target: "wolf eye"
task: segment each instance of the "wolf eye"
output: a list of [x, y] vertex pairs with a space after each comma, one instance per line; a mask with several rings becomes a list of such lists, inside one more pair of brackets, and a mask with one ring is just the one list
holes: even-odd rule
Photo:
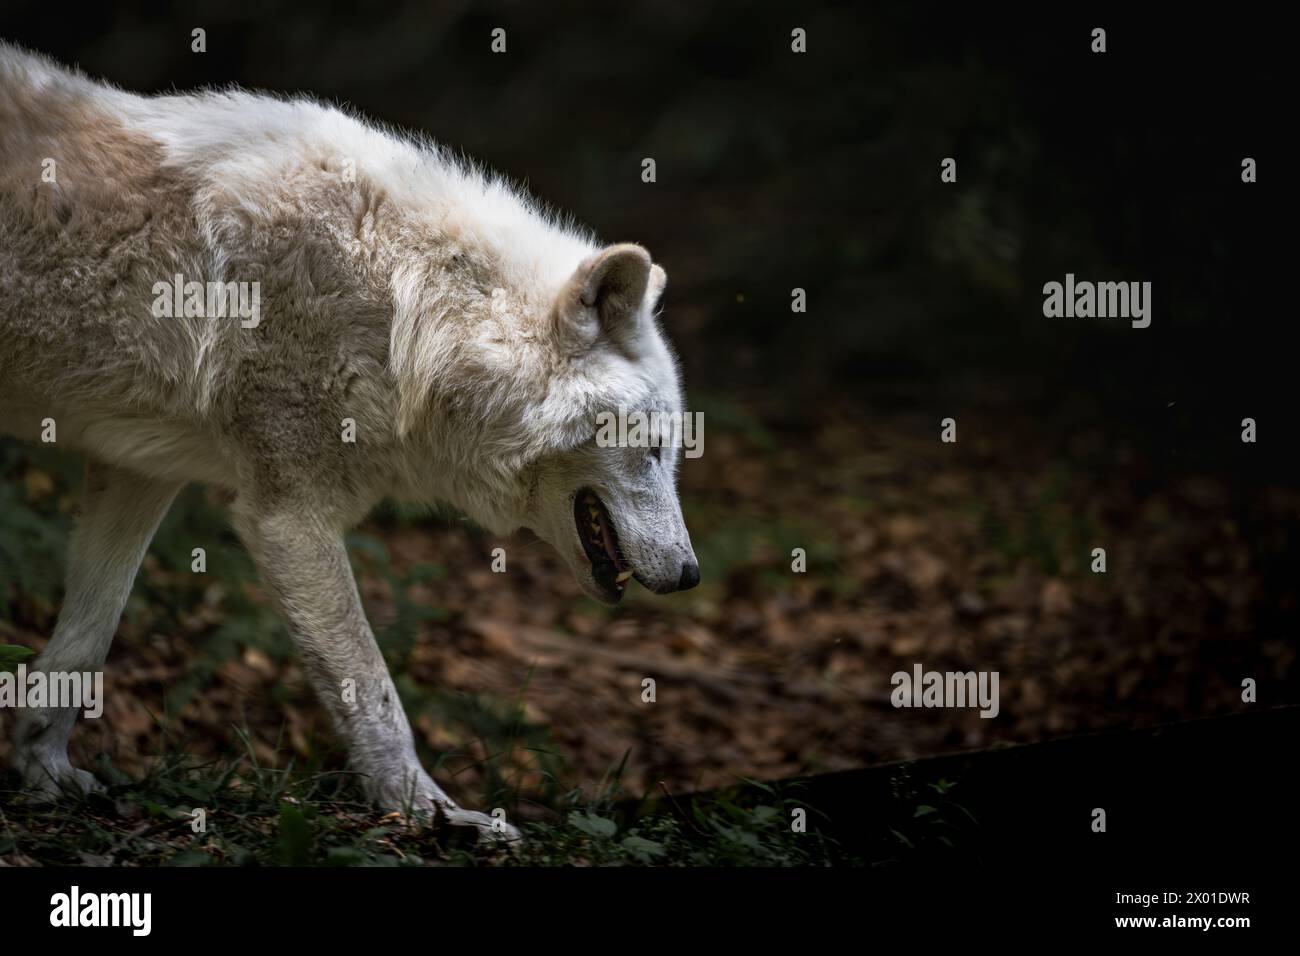
[[651, 446], [649, 454], [650, 458], [657, 463], [662, 461], [662, 447], [658, 444]]

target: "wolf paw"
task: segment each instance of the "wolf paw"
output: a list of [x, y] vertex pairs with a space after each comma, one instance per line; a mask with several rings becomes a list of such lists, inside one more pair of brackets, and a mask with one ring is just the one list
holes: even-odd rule
[[518, 829], [503, 819], [493, 817], [481, 812], [467, 810], [458, 806], [448, 799], [438, 803], [438, 810], [442, 817], [449, 825], [464, 827], [477, 827], [480, 841], [505, 846], [522, 843], [522, 835]]
[[49, 803], [64, 798], [80, 799], [92, 793], [104, 793], [106, 788], [91, 773], [73, 767], [65, 761], [29, 762], [20, 768], [23, 791], [32, 803]]
[[479, 843], [501, 846], [517, 845], [522, 842], [522, 835], [518, 829], [501, 818], [461, 807], [441, 790], [424, 771], [420, 771], [416, 776], [414, 793], [400, 786], [381, 790], [375, 796], [375, 802], [381, 806], [413, 818], [424, 825], [435, 825], [440, 821], [450, 826], [476, 828]]

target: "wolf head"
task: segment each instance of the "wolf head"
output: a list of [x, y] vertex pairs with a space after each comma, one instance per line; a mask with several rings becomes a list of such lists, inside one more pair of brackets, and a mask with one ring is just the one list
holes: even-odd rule
[[650, 434], [636, 444], [597, 441], [598, 418], [639, 413], [658, 422], [676, 421], [683, 408], [676, 363], [659, 329], [654, 314], [666, 283], [666, 275], [642, 247], [626, 244], [608, 247], [583, 261], [560, 291], [549, 315], [558, 360], [568, 369], [561, 396], [585, 408], [583, 440], [538, 459], [526, 524], [559, 550], [588, 594], [606, 603], [618, 603], [630, 578], [657, 594], [690, 588], [699, 582], [699, 570], [675, 490], [680, 449], [668, 433]]
[[597, 440], [602, 415], [637, 414], [668, 422], [682, 413], [682, 395], [675, 359], [659, 329], [655, 313], [666, 282], [665, 272], [641, 246], [626, 244], [597, 249], [564, 236], [546, 247], [545, 258], [510, 268], [497, 256], [484, 268], [484, 257], [454, 253], [441, 260], [438, 278], [425, 269], [394, 287], [398, 307], [390, 356], [399, 386], [399, 433], [422, 437], [436, 462], [438, 494], [493, 531], [529, 528], [559, 551], [588, 595], [606, 604], [618, 603], [631, 579], [659, 594], [693, 587], [701, 577], [675, 487], [681, 449], [663, 433], [624, 447]]

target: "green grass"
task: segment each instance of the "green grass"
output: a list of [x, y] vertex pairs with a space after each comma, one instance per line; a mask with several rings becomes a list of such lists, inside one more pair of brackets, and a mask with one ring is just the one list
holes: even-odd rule
[[213, 866], [408, 866], [441, 865], [504, 866], [817, 866], [860, 863], [816, 830], [816, 813], [811, 813], [806, 833], [793, 832], [790, 808], [803, 805], [765, 785], [755, 791], [763, 799], [743, 801], [727, 794], [682, 802], [664, 800], [655, 808], [622, 800], [615, 771], [598, 797], [569, 792], [539, 821], [519, 823], [526, 842], [510, 849], [476, 844], [473, 833], [458, 829], [418, 827], [359, 803], [347, 774], [260, 767], [250, 752], [230, 762], [198, 763], [177, 756], [164, 760], [143, 781], [131, 782], [104, 763], [95, 768], [110, 790], [76, 804], [30, 806], [14, 791], [0, 788], [0, 860], [49, 865]]

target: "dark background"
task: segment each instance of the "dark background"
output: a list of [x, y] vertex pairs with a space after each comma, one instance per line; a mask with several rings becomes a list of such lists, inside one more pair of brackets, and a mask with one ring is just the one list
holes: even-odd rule
[[[1212, 455], [1208, 433], [1281, 394], [1269, 380], [1289, 366], [1274, 291], [1285, 275], [1271, 228], [1285, 167], [1268, 162], [1282, 114], [1266, 27], [1256, 17], [1185, 20], [1089, 7], [1077, 14], [906, 4], [749, 6], [667, 2], [642, 5], [220, 2], [184, 4], [118, 3], [68, 14], [50, 3], [8, 3], [3, 34], [134, 91], [159, 92], [233, 83], [276, 92], [306, 92], [458, 147], [614, 240], [643, 241], [668, 268], [673, 290], [669, 317], [691, 380], [780, 392], [781, 403], [888, 386], [963, 403], [995, 383], [1052, 411], [1085, 405], [1111, 428], [1132, 425], [1154, 451]], [[1041, 285], [1069, 271], [1080, 277], [1153, 281], [1156, 320], [1141, 333], [1104, 320], [1043, 320]], [[1279, 408], [1254, 459], [1284, 445]], [[809, 290], [809, 314], [793, 319], [787, 305], [792, 286]], [[798, 24], [810, 32], [809, 54], [789, 54], [789, 29]], [[1261, 163], [1260, 183], [1243, 188], [1239, 161], [1249, 154]], [[1109, 30], [1109, 52], [1091, 54], [1089, 31], [1100, 24]], [[488, 35], [497, 25], [508, 30], [508, 54], [491, 54]], [[939, 160], [958, 158], [959, 184], [939, 183]], [[650, 155], [658, 162], [659, 183], [640, 184], [640, 160]], [[191, 54], [189, 32], [197, 25], [208, 31], [208, 53]]]
[[[1262, 704], [1299, 699], [1295, 661], [1297, 497], [1289, 256], [1280, 185], [1290, 173], [1276, 141], [1291, 111], [1279, 83], [1286, 33], [1255, 9], [1203, 19], [1166, 12], [842, 4], [790, 6], [374, 3], [267, 3], [118, 4], [72, 14], [54, 3], [6, 3], [0, 34], [140, 93], [228, 85], [310, 94], [458, 147], [614, 241], [643, 242], [670, 275], [664, 322], [684, 365], [690, 407], [706, 410], [706, 456], [683, 469], [683, 498], [706, 578], [699, 592], [604, 613], [584, 602], [544, 550], [526, 548], [506, 594], [480, 568], [495, 541], [471, 529], [382, 512], [369, 527], [362, 590], [409, 672], [403, 691], [427, 750], [440, 754], [497, 732], [478, 709], [531, 681], [534, 722], [586, 781], [630, 751], [633, 788], [851, 767], [875, 760], [1239, 710], [1241, 678], [1259, 680]], [[218, 750], [231, 707], [273, 741], [281, 710], [311, 712], [305, 691], [269, 694], [263, 711], [255, 690], [298, 680], [289, 655], [256, 624], [234, 632], [228, 593], [206, 596], [212, 619], [191, 620], [201, 593], [181, 590], [192, 525], [185, 512], [165, 526], [113, 655], [140, 664], [134, 689], [176, 718], [193, 748]], [[0, 561], [8, 522], [10, 642], [38, 644], [52, 622], [58, 584], [35, 584], [35, 531], [15, 516], [26, 507], [62, 531], [75, 487], [61, 467], [0, 444], [11, 494], [0, 516]], [[999, 721], [882, 708], [889, 673], [919, 660], [932, 667], [1001, 668], [1005, 713]], [[1094, 281], [1151, 281], [1154, 311], [1150, 329], [1121, 320], [1044, 318], [1041, 287], [1070, 273]], [[681, 695], [652, 717], [634, 703], [638, 676], [672, 664]], [[118, 714], [115, 759], [132, 768], [155, 729]], [[234, 688], [205, 712], [195, 695], [206, 681]], [[318, 718], [305, 716], [295, 750], [314, 750]], [[790, 547], [809, 548], [809, 575], [789, 574]], [[958, 419], [958, 445], [939, 444], [939, 419]], [[1108, 575], [1088, 572], [1093, 546], [1108, 547]], [[792, 27], [808, 30], [808, 54], [790, 53]], [[1108, 53], [1090, 53], [1092, 27], [1108, 29]], [[207, 28], [207, 54], [190, 53], [190, 29]], [[958, 183], [940, 183], [940, 160], [958, 159]], [[791, 288], [807, 289], [808, 313], [790, 313]], [[1258, 420], [1258, 444], [1238, 440], [1245, 416]], [[1244, 156], [1258, 160], [1259, 183], [1240, 182]], [[508, 53], [490, 53], [490, 31], [506, 28]], [[658, 182], [640, 182], [642, 158], [656, 158]], [[467, 755], [468, 780], [497, 747]], [[406, 594], [428, 617], [403, 617]], [[420, 577], [426, 556], [448, 573]], [[175, 650], [178, 631], [203, 650]]]

